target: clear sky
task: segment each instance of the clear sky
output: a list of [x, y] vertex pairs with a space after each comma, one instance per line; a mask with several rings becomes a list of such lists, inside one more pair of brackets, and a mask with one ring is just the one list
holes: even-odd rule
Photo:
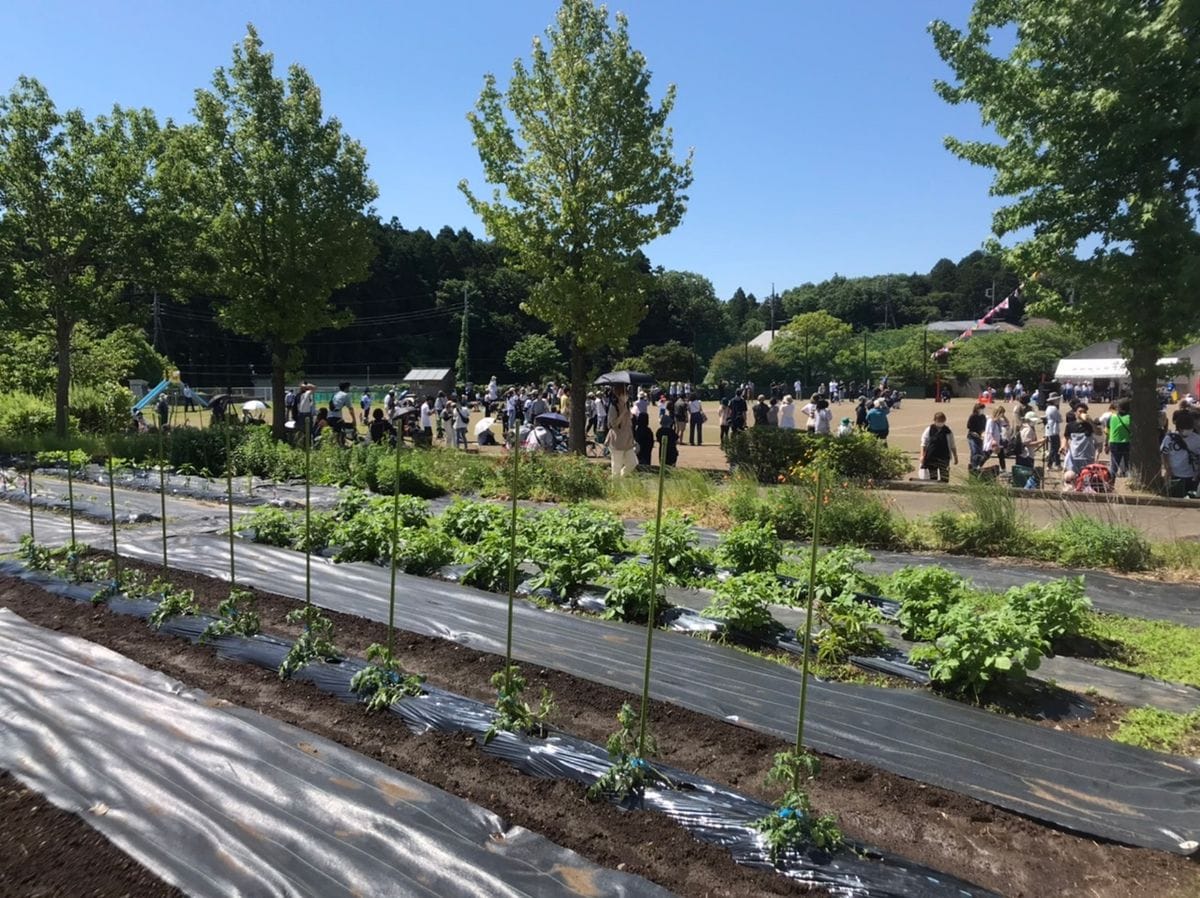
[[[646, 249], [654, 265], [703, 273], [725, 299], [739, 286], [758, 295], [831, 276], [926, 271], [943, 255], [958, 260], [987, 239], [994, 200], [987, 195], [991, 174], [952, 157], [941, 145], [944, 135], [977, 136], [981, 133], [975, 108], [946, 106], [932, 91], [933, 79], [947, 74], [925, 30], [939, 16], [962, 25], [970, 8], [966, 0], [626, 0], [608, 6], [628, 14], [633, 43], [648, 58], [656, 97], [671, 82], [679, 92], [672, 122], [678, 154], [696, 149], [688, 212], [677, 230]], [[456, 186], [461, 177], [482, 188], [482, 171], [466, 119], [489, 70], [505, 82], [515, 57], [527, 58], [531, 40], [553, 21], [556, 0], [381, 0], [241, 2], [218, 0], [43, 0], [0, 3], [0, 89], [7, 91], [20, 73], [41, 79], [60, 108], [79, 107], [94, 115], [116, 104], [151, 107], [162, 118], [189, 120], [195, 88], [207, 85], [252, 21], [281, 69], [294, 61], [306, 67], [322, 89], [325, 106], [366, 149], [372, 176], [379, 186], [378, 212], [411, 228], [463, 227], [484, 234]]]

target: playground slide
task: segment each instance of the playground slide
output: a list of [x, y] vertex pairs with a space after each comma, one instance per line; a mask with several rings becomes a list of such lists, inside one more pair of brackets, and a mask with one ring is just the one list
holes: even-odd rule
[[156, 386], [147, 392], [147, 394], [135, 403], [132, 408], [134, 414], [144, 409], [152, 403], [171, 385], [169, 379], [164, 379]]

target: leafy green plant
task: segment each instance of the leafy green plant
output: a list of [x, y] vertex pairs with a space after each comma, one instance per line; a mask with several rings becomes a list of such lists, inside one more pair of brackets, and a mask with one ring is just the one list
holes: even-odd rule
[[161, 594], [161, 600], [148, 618], [149, 627], [158, 630], [170, 617], [199, 614], [200, 608], [192, 590], [180, 588], [161, 578], [156, 578], [150, 585], [149, 590]]
[[309, 551], [316, 552], [332, 544], [338, 523], [335, 517], [330, 513], [309, 511], [309, 530], [307, 540], [306, 536], [302, 511], [296, 514], [296, 535], [293, 542], [292, 548], [301, 552]]
[[772, 523], [748, 521], [735, 526], [725, 535], [716, 553], [717, 563], [725, 566], [735, 573], [740, 574], [748, 572], [774, 572], [782, 560], [783, 555], [782, 544]]
[[1157, 751], [1194, 757], [1200, 746], [1200, 710], [1182, 714], [1154, 708], [1146, 707], [1132, 709], [1127, 712], [1112, 738], [1116, 741]]
[[533, 589], [548, 588], [564, 600], [580, 587], [601, 577], [611, 566], [611, 560], [600, 552], [587, 529], [579, 529], [570, 515], [554, 512], [545, 512], [536, 518], [527, 545], [527, 557], [538, 566], [539, 572], [528, 584]]
[[226, 635], [236, 635], [246, 637], [257, 635], [261, 629], [260, 617], [254, 609], [255, 597], [251, 591], [234, 587], [227, 598], [220, 603], [217, 610], [217, 619], [209, 623], [198, 639], [201, 644]]
[[396, 562], [398, 568], [408, 573], [422, 576], [434, 573], [453, 559], [455, 550], [453, 542], [444, 534], [435, 529], [427, 527], [410, 527], [401, 529], [397, 539]]
[[484, 744], [490, 743], [498, 733], [503, 732], [544, 737], [547, 733], [546, 721], [555, 707], [549, 690], [544, 688], [537, 708], [532, 708], [523, 697], [526, 681], [515, 664], [506, 663], [505, 667], [493, 674], [489, 682], [497, 689], [496, 713], [489, 728], [484, 735]]
[[887, 644], [886, 638], [876, 625], [882, 622], [882, 616], [877, 608], [856, 600], [849, 592], [842, 592], [829, 599], [821, 601], [819, 615], [824, 628], [815, 637], [818, 660], [824, 663], [844, 663], [850, 656], [874, 654]]
[[930, 566], [920, 567], [907, 566], [892, 574], [887, 583], [886, 592], [901, 603], [899, 617], [904, 638], [913, 640], [926, 641], [935, 640], [942, 630], [941, 620], [962, 598], [969, 589], [969, 585], [965, 579], [943, 568]]
[[[629, 559], [616, 566], [607, 581], [608, 590], [605, 596], [605, 611], [602, 617], [633, 623], [645, 623], [648, 618], [650, 605], [652, 574], [651, 567], [635, 559]], [[664, 592], [660, 589], [655, 604], [657, 618], [672, 606], [666, 601]]]
[[819, 758], [806, 751], [789, 750], [775, 754], [775, 762], [767, 777], [768, 783], [782, 783], [788, 787], [777, 805], [776, 811], [754, 822], [753, 827], [763, 834], [773, 863], [779, 863], [788, 852], [809, 844], [827, 851], [837, 850], [844, 842], [844, 837], [834, 816], [828, 814], [817, 816], [813, 810], [807, 791], [798, 785], [812, 780], [818, 775], [820, 768]]
[[347, 518], [339, 520], [330, 538], [333, 545], [339, 547], [335, 560], [341, 562], [366, 561], [373, 562], [386, 557], [390, 551], [392, 524], [391, 515], [373, 507], [367, 507]]
[[455, 499], [438, 519], [438, 525], [445, 533], [465, 543], [473, 543], [479, 541], [485, 533], [503, 527], [506, 521], [507, 513], [504, 507], [495, 503], [466, 499]]
[[771, 604], [785, 604], [790, 598], [787, 591], [773, 573], [753, 571], [728, 578], [718, 585], [709, 604], [702, 613], [708, 617], [724, 620], [731, 631], [753, 637], [767, 636], [775, 624], [771, 611]]
[[368, 712], [386, 710], [402, 698], [424, 695], [424, 677], [406, 673], [385, 645], [376, 643], [368, 647], [366, 657], [371, 664], [355, 674], [351, 681], [351, 689], [365, 701]]
[[1036, 625], [1008, 606], [981, 613], [966, 602], [960, 602], [941, 615], [938, 625], [940, 632], [934, 643], [918, 645], [909, 654], [915, 663], [931, 663], [930, 675], [936, 686], [952, 693], [967, 695], [977, 702], [983, 692], [997, 683], [1023, 679], [1027, 671], [1038, 669], [1042, 655], [1049, 653], [1049, 645], [1039, 632]]
[[461, 579], [464, 584], [490, 591], [499, 591], [508, 585], [510, 561], [518, 566], [524, 560], [524, 550], [523, 541], [518, 538], [515, 557], [511, 550], [511, 538], [507, 526], [502, 529], [489, 531], [473, 544], [468, 544], [463, 551], [463, 559], [469, 566]]
[[593, 546], [598, 553], [609, 555], [619, 554], [628, 550], [624, 525], [619, 517], [611, 513], [582, 504], [576, 503], [559, 512], [567, 525]]
[[664, 581], [684, 585], [691, 585], [706, 571], [711, 568], [710, 554], [700, 548], [698, 534], [690, 516], [673, 510], [663, 515], [660, 526], [650, 522], [646, 524], [645, 535], [638, 543], [638, 550], [650, 555], [653, 550], [657, 530], [659, 542], [660, 561], [663, 571]]
[[941, 548], [950, 552], [980, 555], [1025, 554], [1031, 542], [1026, 535], [1029, 529], [1019, 514], [1013, 490], [1004, 485], [980, 479], [970, 479], [965, 487], [962, 514], [944, 510], [931, 516], [930, 523]]
[[1014, 587], [1005, 593], [1004, 600], [1019, 615], [1034, 624], [1044, 639], [1051, 641], [1078, 634], [1085, 625], [1091, 604], [1084, 594], [1084, 581], [1081, 577], [1063, 578], [1048, 582], [1034, 582], [1022, 587]]
[[242, 518], [235, 528], [239, 532], [254, 530], [254, 542], [279, 547], [288, 547], [294, 544], [299, 537], [302, 529], [302, 523], [295, 514], [286, 512], [279, 508], [263, 506], [254, 509], [250, 514]]
[[[608, 738], [606, 748], [612, 763], [606, 771], [588, 788], [587, 795], [590, 800], [597, 800], [607, 795], [623, 799], [630, 796], [641, 797], [647, 785], [669, 782], [650, 764], [639, 750], [638, 715], [629, 703], [624, 703], [617, 715], [618, 727]], [[655, 754], [658, 746], [652, 735], [644, 734], [644, 754]]]
[[317, 661], [338, 661], [340, 657], [333, 640], [334, 628], [331, 620], [314, 605], [307, 604], [303, 607], [294, 609], [287, 614], [286, 621], [292, 624], [303, 624], [303, 629], [280, 665], [279, 672], [280, 679], [288, 679], [310, 662]]
[[23, 534], [19, 539], [18, 558], [29, 568], [34, 570], [49, 571], [54, 562], [54, 552], [48, 547], [37, 544], [33, 537], [28, 534]]
[[[844, 546], [829, 550], [821, 555], [817, 560], [815, 586], [819, 596], [830, 598], [839, 596], [845, 593], [873, 593], [878, 587], [877, 580], [860, 570], [862, 565], [873, 561], [873, 556], [864, 550], [853, 546]], [[801, 596], [807, 588], [807, 577], [803, 577], [800, 584]]]

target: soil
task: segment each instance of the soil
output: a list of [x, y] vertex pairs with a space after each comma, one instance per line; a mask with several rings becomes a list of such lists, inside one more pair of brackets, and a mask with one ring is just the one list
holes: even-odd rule
[[91, 898], [183, 898], [184, 893], [164, 883], [114, 845], [77, 815], [59, 809], [6, 773], [0, 772], [0, 857], [0, 895], [10, 898], [55, 898], [67, 895]]
[[[280, 681], [273, 672], [217, 658], [213, 650], [153, 633], [142, 624], [100, 608], [70, 604], [21, 581], [0, 577], [0, 603], [37, 624], [86, 638], [215, 695], [313, 731], [488, 808], [509, 822], [530, 828], [600, 864], [642, 875], [683, 896], [795, 895], [812, 893], [781, 876], [735, 866], [725, 851], [697, 842], [669, 821], [651, 814], [624, 814], [611, 805], [586, 803], [580, 788], [565, 782], [534, 780], [483, 754], [468, 737], [445, 735], [412, 736], [397, 718], [363, 713], [302, 683]], [[1181, 898], [1200, 893], [1200, 871], [1192, 861], [1163, 853], [1106, 843], [1066, 833], [960, 795], [883, 772], [864, 764], [827, 757], [811, 792], [818, 811], [835, 810], [847, 835], [1010, 896], [1076, 895], [1122, 896], [1136, 892]], [[662, 761], [768, 800], [774, 796], [761, 785], [775, 753], [790, 747], [780, 740], [663, 703], [652, 702], [651, 719]], [[531, 696], [546, 686], [555, 694], [554, 726], [602, 744], [614, 726], [615, 712], [631, 695], [558, 672], [524, 666]], [[499, 658], [449, 642], [400, 632], [396, 648], [409, 670], [425, 674], [432, 684], [490, 702], [495, 695], [487, 680], [499, 665]], [[339, 648], [361, 657], [369, 644], [386, 639], [383, 625], [350, 615], [331, 613]], [[259, 592], [258, 605], [265, 631], [292, 636], [299, 631], [283, 621], [297, 601]], [[180, 571], [171, 572], [175, 583], [194, 589], [205, 610], [212, 611], [228, 593], [228, 583]], [[124, 560], [153, 574], [158, 568]]]

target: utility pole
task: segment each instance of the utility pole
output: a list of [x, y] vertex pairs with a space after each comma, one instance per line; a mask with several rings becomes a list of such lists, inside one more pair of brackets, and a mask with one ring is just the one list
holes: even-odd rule
[[156, 290], [153, 293], [153, 335], [152, 342], [153, 348], [157, 351], [161, 351], [161, 335], [160, 312], [160, 305]]
[[776, 330], [776, 300], [774, 283], [772, 281], [771, 288], [771, 331], [772, 343], [774, 339]]
[[470, 380], [469, 365], [469, 284], [464, 281], [463, 286], [463, 301], [462, 324], [458, 354], [458, 362], [459, 372], [462, 376], [464, 389]]

